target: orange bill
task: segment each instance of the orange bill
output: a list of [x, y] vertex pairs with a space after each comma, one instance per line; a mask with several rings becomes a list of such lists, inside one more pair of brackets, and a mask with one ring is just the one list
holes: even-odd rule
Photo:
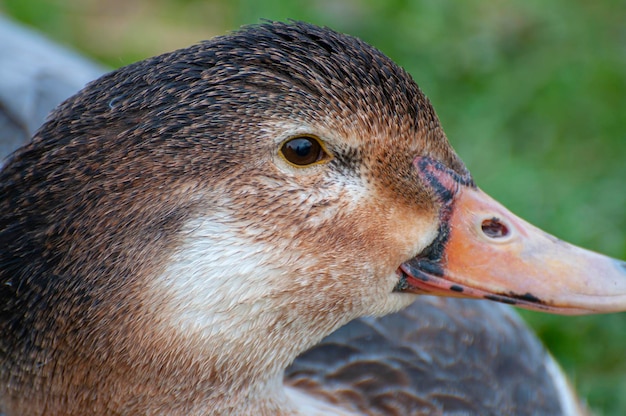
[[489, 299], [531, 309], [563, 314], [578, 314], [626, 311], [626, 263], [564, 242], [519, 218], [479, 189], [469, 180], [462, 178], [436, 162], [420, 157], [415, 164], [422, 178], [430, 184], [443, 202], [440, 236], [426, 252], [400, 266], [404, 291], [437, 295]]

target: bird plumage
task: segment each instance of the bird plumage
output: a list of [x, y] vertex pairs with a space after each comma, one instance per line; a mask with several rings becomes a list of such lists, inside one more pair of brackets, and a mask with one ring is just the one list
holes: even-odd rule
[[[415, 300], [405, 289], [416, 283], [400, 266], [422, 253], [431, 262], [445, 260], [442, 212], [450, 211], [461, 188], [477, 192], [469, 173], [448, 142], [431, 105], [409, 75], [380, 52], [357, 39], [306, 23], [265, 23], [116, 70], [94, 82], [58, 107], [30, 142], [13, 154], [0, 175], [0, 390], [0, 410], [8, 414], [281, 414], [298, 412], [299, 360], [289, 374], [296, 389], [283, 387], [283, 370], [300, 354], [354, 318], [396, 312]], [[324, 144], [324, 162], [301, 167], [289, 162], [280, 151], [288, 140], [305, 136]], [[310, 404], [346, 412], [361, 411], [319, 390]], [[542, 307], [551, 301], [521, 294]], [[499, 299], [513, 301], [521, 296], [512, 292]], [[551, 398], [548, 409], [560, 407], [559, 399]]]

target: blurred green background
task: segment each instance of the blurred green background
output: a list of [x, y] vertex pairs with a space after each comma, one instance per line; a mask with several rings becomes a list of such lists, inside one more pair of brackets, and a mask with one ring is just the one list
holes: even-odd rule
[[[626, 251], [626, 3], [622, 0], [514, 0], [472, 1], [429, 0], [347, 0], [296, 1], [212, 0], [0, 0], [0, 11], [45, 33], [50, 37], [114, 68], [224, 33], [265, 18], [277, 20], [294, 19], [310, 21], [361, 37], [407, 68], [432, 101], [453, 144], [472, 171], [479, 185], [521, 216], [564, 239], [625, 260]], [[523, 312], [574, 382], [576, 388], [597, 414], [626, 415], [626, 314], [589, 317], [559, 317]]]

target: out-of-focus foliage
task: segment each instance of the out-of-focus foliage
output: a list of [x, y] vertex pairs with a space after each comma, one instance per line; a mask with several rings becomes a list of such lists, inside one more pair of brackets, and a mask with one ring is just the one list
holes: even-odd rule
[[[520, 215], [564, 239], [624, 259], [626, 247], [626, 2], [615, 0], [496, 0], [492, 1], [410, 0], [354, 0], [288, 1], [269, 0], [0, 0], [0, 10], [99, 60], [115, 67], [217, 35], [264, 18], [275, 20], [295, 19], [313, 22], [364, 38], [405, 67], [435, 104], [449, 138], [474, 175], [479, 185]], [[571, 376], [580, 394], [587, 397], [592, 408], [603, 414], [626, 414], [626, 315], [564, 318], [532, 313], [523, 313]]]

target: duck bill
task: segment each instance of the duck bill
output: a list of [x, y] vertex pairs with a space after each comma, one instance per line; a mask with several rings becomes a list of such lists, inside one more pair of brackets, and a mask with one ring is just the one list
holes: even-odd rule
[[626, 263], [564, 242], [519, 218], [475, 186], [462, 183], [448, 172], [432, 165], [425, 167], [427, 175], [423, 175], [440, 193], [447, 190], [440, 235], [425, 256], [419, 256], [400, 266], [405, 291], [437, 295], [489, 299], [531, 309], [563, 314], [609, 313], [626, 310]]

